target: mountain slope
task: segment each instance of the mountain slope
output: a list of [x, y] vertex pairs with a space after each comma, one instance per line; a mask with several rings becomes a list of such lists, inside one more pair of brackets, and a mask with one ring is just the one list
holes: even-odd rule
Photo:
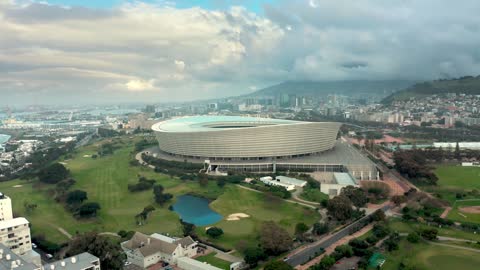
[[302, 81], [289, 81], [268, 87], [246, 95], [248, 97], [271, 96], [275, 96], [283, 94], [294, 94], [298, 96], [325, 96], [329, 94], [337, 94], [351, 96], [376, 95], [380, 94], [385, 96], [391, 93], [409, 87], [415, 83], [411, 81], [397, 80], [373, 81], [368, 81], [358, 80], [356, 81], [334, 81], [324, 82]]
[[411, 97], [419, 97], [431, 95], [435, 94], [454, 93], [462, 93], [467, 94], [480, 95], [480, 76], [475, 77], [471, 76], [466, 76], [456, 79], [442, 80], [438, 80], [426, 82], [418, 83], [412, 86], [401, 91], [396, 92], [389, 96], [385, 98], [382, 102], [388, 104], [396, 100], [405, 100]]

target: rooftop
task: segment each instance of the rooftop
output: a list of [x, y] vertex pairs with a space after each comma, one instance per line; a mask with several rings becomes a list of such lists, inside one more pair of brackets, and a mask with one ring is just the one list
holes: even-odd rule
[[205, 131], [210, 131], [243, 128], [248, 128], [284, 124], [308, 123], [298, 121], [278, 119], [252, 117], [234, 116], [208, 116], [194, 116], [177, 118], [160, 122], [153, 125], [152, 128], [154, 131], [173, 132], [182, 132]]
[[356, 185], [356, 182], [352, 176], [348, 173], [334, 173], [334, 177], [337, 183], [337, 184], [344, 185]]
[[24, 260], [19, 256], [12, 252], [9, 248], [4, 245], [0, 243], [0, 269], [12, 269], [13, 265], [15, 265], [15, 270], [35, 270], [40, 269], [40, 268], [31, 263], [29, 263]]
[[0, 222], [0, 228], [8, 228], [16, 226], [24, 225], [25, 224], [29, 224], [28, 220], [22, 217], [18, 217], [10, 220], [5, 220]]
[[89, 253], [85, 252], [68, 258], [44, 265], [44, 269], [53, 269], [52, 266], [53, 265], [55, 270], [56, 269], [60, 269], [79, 270], [85, 269], [93, 265], [99, 265], [99, 258]]
[[220, 268], [213, 266], [207, 263], [198, 261], [187, 257], [181, 257], [177, 259], [179, 263], [180, 262], [183, 262], [187, 264], [195, 267], [199, 269], [208, 270], [221, 270]]

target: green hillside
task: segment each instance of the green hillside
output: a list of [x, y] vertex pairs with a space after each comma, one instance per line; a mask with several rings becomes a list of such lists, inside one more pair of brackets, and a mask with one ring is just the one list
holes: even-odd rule
[[404, 90], [396, 92], [387, 97], [383, 101], [383, 103], [388, 104], [396, 100], [405, 100], [411, 97], [419, 97], [431, 95], [435, 94], [456, 93], [472, 94], [476, 95], [480, 95], [480, 76], [472, 77], [474, 76], [466, 76], [461, 78], [453, 79], [449, 79], [430, 81], [426, 82], [418, 83]]
[[358, 80], [354, 81], [325, 81], [321, 82], [309, 81], [288, 81], [262, 89], [247, 95], [251, 97], [270, 96], [277, 96], [283, 94], [294, 94], [300, 96], [325, 96], [329, 94], [335, 94], [351, 96], [378, 95], [386, 96], [392, 93], [406, 88], [414, 84], [412, 81], [398, 80], [368, 81], [366, 80]]

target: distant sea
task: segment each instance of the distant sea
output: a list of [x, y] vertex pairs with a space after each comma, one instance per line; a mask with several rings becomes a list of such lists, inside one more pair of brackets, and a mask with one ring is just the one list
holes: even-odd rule
[[10, 135], [8, 135], [0, 134], [0, 145], [4, 144], [5, 143], [10, 139]]

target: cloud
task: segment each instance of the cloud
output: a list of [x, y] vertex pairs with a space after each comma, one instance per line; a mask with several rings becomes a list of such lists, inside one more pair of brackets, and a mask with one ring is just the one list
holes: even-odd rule
[[199, 7], [177, 8], [172, 4], [150, 4], [134, 1], [109, 9], [95, 9], [79, 7], [64, 7], [39, 3], [0, 0], [0, 103], [92, 102], [174, 101], [227, 96], [249, 92], [252, 85], [259, 88], [286, 80], [411, 79], [432, 79], [444, 76], [451, 77], [480, 74], [480, 17], [476, 14], [480, 7], [479, 1], [469, 0], [457, 2], [443, 0], [407, 1], [403, 0], [383, 1], [374, 0], [352, 1], [345, 0], [329, 1], [324, 0], [274, 1], [264, 5], [264, 12], [258, 15], [241, 6], [225, 7], [220, 10], [207, 10]]
[[154, 89], [154, 80], [147, 80], [149, 81], [143, 80], [131, 80], [126, 83], [126, 86], [129, 91], [143, 91], [150, 90]]

